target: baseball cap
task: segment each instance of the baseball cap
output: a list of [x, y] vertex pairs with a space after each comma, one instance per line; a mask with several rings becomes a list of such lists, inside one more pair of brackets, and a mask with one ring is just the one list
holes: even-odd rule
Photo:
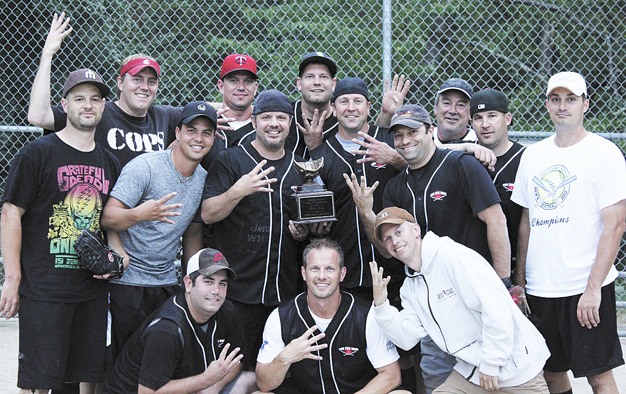
[[465, 80], [461, 78], [450, 78], [443, 83], [437, 93], [437, 96], [444, 92], [452, 90], [456, 90], [461, 92], [466, 95], [471, 100], [473, 93], [473, 87]]
[[474, 94], [471, 99], [470, 106], [470, 115], [473, 116], [476, 112], [492, 111], [496, 111], [504, 113], [509, 113], [508, 104], [508, 100], [505, 94], [501, 91], [490, 89], [484, 89]]
[[583, 95], [587, 96], [587, 86], [583, 76], [576, 72], [561, 72], [554, 75], [549, 79], [546, 93], [547, 97], [555, 88], [561, 87], [569, 90], [576, 95], [579, 96]]
[[420, 127], [424, 124], [432, 125], [432, 121], [427, 110], [422, 107], [423, 106], [407, 104], [402, 106], [396, 111], [392, 117], [389, 129], [390, 132], [395, 125], [402, 125], [411, 128], [416, 129]]
[[410, 213], [405, 210], [401, 208], [395, 207], [388, 207], [379, 212], [376, 216], [375, 226], [374, 230], [376, 238], [381, 242], [380, 227], [384, 224], [401, 224], [407, 221], [412, 223], [416, 222], [414, 218]]
[[253, 106], [253, 115], [257, 115], [266, 112], [283, 112], [293, 117], [293, 110], [289, 100], [285, 94], [277, 90], [272, 89], [270, 90], [265, 90], [258, 95]]
[[65, 97], [70, 90], [78, 85], [83, 84], [90, 84], [96, 86], [101, 92], [103, 98], [109, 95], [110, 91], [109, 87], [104, 83], [102, 77], [96, 72], [92, 70], [87, 68], [83, 68], [70, 72], [63, 87], [62, 96]]
[[190, 258], [187, 265], [186, 275], [190, 275], [197, 270], [201, 275], [206, 276], [210, 275], [222, 269], [226, 270], [230, 278], [234, 280], [236, 279], [236, 273], [230, 268], [229, 264], [223, 254], [218, 250], [211, 248], [206, 248], [199, 251]]
[[333, 92], [331, 102], [334, 102], [339, 96], [347, 94], [362, 94], [368, 101], [368, 89], [366, 83], [362, 79], [355, 77], [347, 77], [337, 81], [335, 89]]
[[205, 102], [201, 101], [197, 101], [186, 104], [181, 113], [179, 124], [183, 124], [188, 125], [190, 122], [199, 117], [205, 117], [209, 119], [213, 124], [214, 128], [217, 128], [217, 115], [216, 111], [212, 106]]
[[333, 59], [330, 56], [323, 52], [312, 52], [305, 54], [301, 60], [299, 67], [299, 71], [298, 75], [301, 76], [306, 66], [311, 63], [322, 63], [328, 67], [332, 77], [334, 78], [337, 72], [337, 66]]
[[222, 64], [220, 73], [218, 78], [222, 79], [228, 74], [235, 71], [247, 71], [251, 73], [257, 78], [257, 65], [256, 60], [252, 57], [248, 55], [242, 54], [232, 54], [227, 56], [224, 60]]
[[140, 57], [131, 60], [121, 66], [120, 73], [120, 77], [127, 73], [133, 76], [135, 75], [146, 67], [151, 68], [155, 71], [159, 78], [161, 71], [160, 66], [156, 60], [145, 57]]

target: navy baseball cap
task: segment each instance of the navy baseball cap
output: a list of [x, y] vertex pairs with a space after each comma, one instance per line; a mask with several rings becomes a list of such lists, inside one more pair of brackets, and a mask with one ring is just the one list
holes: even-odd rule
[[339, 96], [347, 94], [362, 94], [368, 101], [368, 89], [366, 83], [362, 79], [354, 77], [347, 77], [338, 81], [332, 95], [331, 102], [334, 102]]
[[334, 78], [337, 72], [337, 66], [334, 60], [327, 54], [323, 52], [312, 52], [305, 54], [301, 60], [299, 67], [299, 71], [298, 75], [301, 76], [306, 66], [311, 63], [322, 63], [328, 67], [332, 77]]
[[229, 277], [234, 280], [236, 279], [236, 273], [230, 267], [228, 262], [222, 253], [216, 249], [206, 248], [199, 251], [190, 258], [187, 265], [186, 275], [189, 275], [196, 271], [200, 273], [201, 275], [206, 276], [210, 275], [222, 269], [226, 270]]
[[509, 113], [508, 104], [508, 100], [505, 94], [501, 91], [490, 89], [484, 89], [474, 94], [471, 99], [470, 104], [470, 114], [472, 117], [475, 113], [489, 111], [496, 111], [504, 113]]
[[109, 95], [110, 91], [109, 87], [104, 83], [102, 77], [96, 72], [92, 70], [87, 68], [83, 68], [70, 72], [63, 87], [62, 97], [66, 97], [68, 92], [73, 88], [81, 84], [90, 84], [96, 86], [100, 91], [103, 98], [107, 97]]
[[473, 95], [473, 87], [465, 80], [461, 78], [450, 78], [443, 83], [437, 92], [437, 96], [444, 92], [452, 90], [456, 90], [461, 92], [466, 95], [470, 100]]
[[423, 106], [407, 104], [400, 107], [393, 115], [390, 124], [389, 129], [390, 133], [395, 125], [402, 125], [410, 128], [417, 129], [423, 125], [423, 124], [432, 125], [432, 121], [427, 110], [422, 107]]
[[209, 119], [213, 124], [214, 128], [217, 128], [217, 115], [216, 111], [212, 106], [207, 103], [203, 101], [197, 101], [186, 104], [181, 113], [179, 124], [187, 125], [195, 119], [199, 117], [205, 117]]
[[293, 117], [293, 109], [289, 100], [285, 94], [277, 90], [272, 89], [270, 90], [265, 90], [258, 95], [253, 106], [253, 115], [257, 115], [266, 112], [283, 112]]

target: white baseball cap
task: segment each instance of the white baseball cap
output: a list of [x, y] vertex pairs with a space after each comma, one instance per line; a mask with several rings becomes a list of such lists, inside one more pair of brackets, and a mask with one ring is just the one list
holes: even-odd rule
[[561, 72], [554, 75], [549, 79], [547, 89], [546, 95], [548, 96], [555, 89], [561, 87], [569, 90], [576, 95], [579, 96], [583, 95], [588, 96], [587, 91], [587, 86], [583, 76], [576, 72]]

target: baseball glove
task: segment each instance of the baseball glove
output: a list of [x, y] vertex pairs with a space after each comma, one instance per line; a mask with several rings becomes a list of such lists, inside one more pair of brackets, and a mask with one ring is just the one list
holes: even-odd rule
[[527, 302], [524, 288], [516, 285], [517, 286], [511, 286], [508, 290], [514, 302], [526, 317], [530, 314], [530, 309]]
[[117, 279], [122, 277], [124, 267], [122, 257], [103, 243], [97, 235], [92, 232], [87, 230], [83, 230], [74, 245], [75, 250], [78, 256], [79, 261], [82, 267], [86, 268], [94, 274], [99, 275], [111, 274], [108, 279]]

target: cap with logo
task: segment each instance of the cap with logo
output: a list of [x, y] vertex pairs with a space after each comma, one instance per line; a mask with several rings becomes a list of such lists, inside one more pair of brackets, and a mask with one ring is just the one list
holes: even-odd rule
[[248, 55], [242, 54], [232, 54], [227, 56], [224, 60], [222, 64], [220, 73], [218, 78], [222, 79], [228, 74], [235, 71], [247, 71], [251, 73], [256, 77], [258, 77], [257, 72], [257, 65], [256, 60], [252, 57]]
[[230, 268], [229, 264], [223, 254], [218, 250], [210, 248], [206, 248], [199, 251], [190, 258], [187, 265], [186, 275], [189, 275], [197, 271], [204, 276], [212, 275], [214, 273], [220, 270], [226, 270], [229, 277], [234, 280], [236, 279], [236, 273]]
[[298, 75], [301, 76], [306, 66], [311, 63], [320, 63], [325, 65], [328, 67], [332, 77], [334, 78], [337, 72], [337, 66], [334, 60], [330, 56], [323, 52], [311, 52], [304, 55], [300, 62]]
[[414, 217], [410, 213], [405, 210], [401, 208], [395, 207], [388, 207], [379, 212], [376, 217], [375, 226], [374, 230], [376, 238], [381, 242], [382, 242], [380, 231], [383, 224], [401, 224], [407, 221], [412, 223], [416, 222]]
[[554, 75], [549, 79], [546, 94], [548, 97], [552, 91], [557, 88], [561, 87], [569, 90], [576, 95], [579, 96], [583, 95], [588, 96], [587, 91], [587, 86], [584, 77], [580, 74], [576, 72], [561, 72]]
[[258, 95], [253, 106], [253, 115], [257, 115], [266, 112], [283, 112], [293, 117], [293, 109], [289, 100], [285, 94], [277, 90], [272, 89], [270, 90], [265, 90]]
[[368, 89], [366, 83], [362, 79], [355, 77], [347, 77], [337, 81], [335, 89], [333, 92], [331, 102], [333, 102], [340, 96], [348, 94], [362, 94], [368, 101]]
[[473, 93], [473, 89], [472, 85], [465, 80], [461, 78], [450, 78], [443, 83], [440, 88], [437, 92], [437, 96], [447, 91], [454, 90], [459, 91], [465, 95], [471, 100]]
[[432, 125], [432, 121], [428, 112], [428, 111], [421, 106], [417, 105], [408, 104], [398, 108], [392, 117], [388, 131], [392, 131], [393, 127], [397, 125], [402, 125], [413, 129], [417, 129], [423, 125], [423, 124]]
[[81, 84], [90, 84], [96, 86], [100, 91], [103, 98], [108, 96], [110, 92], [109, 87], [104, 83], [102, 77], [96, 72], [90, 69], [84, 68], [70, 72], [63, 87], [62, 96], [66, 97], [68, 92], [73, 88]]
[[474, 94], [471, 99], [470, 104], [470, 115], [473, 116], [476, 112], [497, 111], [505, 114], [509, 112], [507, 96], [501, 91], [490, 89], [484, 89]]
[[160, 66], [156, 60], [149, 58], [144, 57], [140, 57], [131, 60], [121, 66], [120, 73], [120, 77], [127, 73], [133, 76], [140, 72], [142, 70], [146, 68], [152, 68], [155, 72], [158, 78], [161, 72]]
[[179, 124], [187, 125], [195, 119], [199, 117], [205, 117], [209, 119], [212, 123], [215, 129], [217, 126], [217, 112], [212, 106], [207, 103], [203, 101], [197, 101], [186, 104], [181, 113], [180, 120]]

